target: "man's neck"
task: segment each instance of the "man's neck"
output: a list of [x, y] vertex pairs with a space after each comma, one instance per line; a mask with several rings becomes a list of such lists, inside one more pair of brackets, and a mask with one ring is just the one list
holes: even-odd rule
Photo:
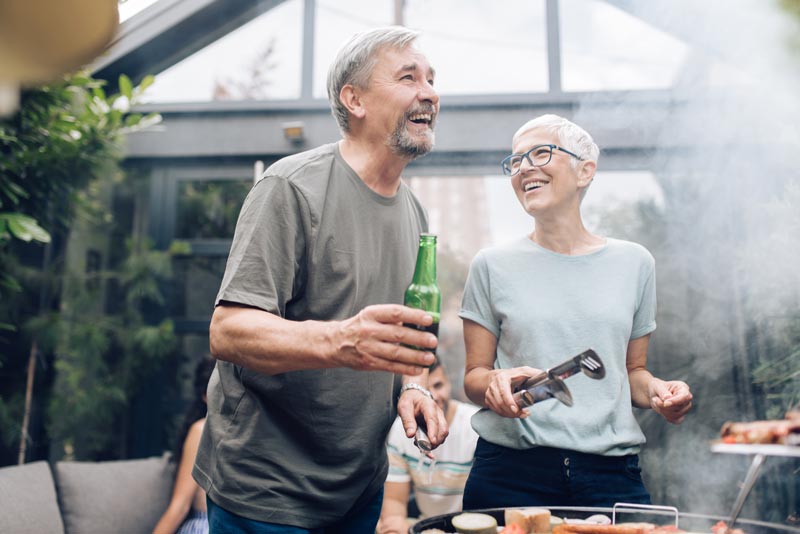
[[383, 196], [390, 197], [395, 196], [400, 184], [401, 174], [410, 160], [396, 155], [391, 149], [383, 144], [378, 144], [347, 137], [339, 142], [339, 149], [343, 158], [370, 189]]

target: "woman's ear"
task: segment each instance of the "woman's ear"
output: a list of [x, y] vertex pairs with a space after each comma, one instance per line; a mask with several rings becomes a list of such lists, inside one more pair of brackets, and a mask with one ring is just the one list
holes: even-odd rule
[[339, 96], [341, 102], [355, 118], [362, 119], [366, 114], [366, 109], [362, 100], [360, 92], [357, 88], [352, 85], [348, 84], [341, 89]]
[[580, 164], [578, 171], [578, 185], [581, 187], [585, 187], [589, 185], [593, 179], [595, 175], [596, 171], [596, 162], [592, 161], [585, 161]]

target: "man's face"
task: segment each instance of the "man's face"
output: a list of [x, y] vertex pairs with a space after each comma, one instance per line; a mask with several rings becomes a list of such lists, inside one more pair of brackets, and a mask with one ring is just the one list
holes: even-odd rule
[[442, 367], [439, 367], [430, 373], [428, 381], [429, 389], [434, 399], [441, 409], [446, 413], [451, 396], [451, 384]]
[[366, 130], [370, 136], [380, 136], [397, 155], [412, 159], [426, 154], [432, 150], [434, 143], [434, 125], [439, 109], [439, 97], [433, 88], [434, 72], [424, 55], [410, 46], [402, 49], [392, 49], [388, 48], [378, 52], [377, 59], [368, 88], [363, 95], [367, 112], [365, 119]]

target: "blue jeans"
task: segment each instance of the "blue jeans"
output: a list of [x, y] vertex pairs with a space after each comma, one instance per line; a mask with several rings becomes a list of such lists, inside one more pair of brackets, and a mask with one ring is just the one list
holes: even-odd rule
[[220, 507], [207, 498], [209, 527], [209, 534], [374, 534], [381, 510], [383, 498], [382, 489], [375, 497], [364, 506], [357, 510], [351, 512], [335, 524], [324, 527], [310, 529], [289, 525], [262, 522], [242, 517], [232, 513]]
[[637, 455], [615, 457], [583, 453], [564, 449], [542, 447], [520, 450], [504, 447], [479, 439], [476, 449], [473, 466], [466, 484], [463, 500], [463, 510], [473, 510], [487, 508], [529, 506], [566, 506], [611, 507], [618, 502], [651, 504], [650, 496], [643, 483]]

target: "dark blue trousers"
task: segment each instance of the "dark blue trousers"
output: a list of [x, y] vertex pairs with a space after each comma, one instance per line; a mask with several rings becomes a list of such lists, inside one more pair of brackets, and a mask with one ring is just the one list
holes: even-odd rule
[[597, 455], [556, 448], [542, 447], [520, 450], [504, 447], [479, 439], [476, 449], [474, 462], [467, 481], [463, 501], [463, 510], [473, 510], [487, 508], [528, 506], [563, 506], [612, 507], [617, 502], [651, 504], [650, 496], [643, 483], [637, 454], [618, 457]]
[[309, 529], [288, 525], [262, 522], [245, 518], [232, 513], [215, 504], [211, 500], [207, 499], [210, 534], [374, 534], [377, 523], [379, 519], [383, 498], [382, 489], [367, 505], [351, 513], [334, 525], [321, 528]]

